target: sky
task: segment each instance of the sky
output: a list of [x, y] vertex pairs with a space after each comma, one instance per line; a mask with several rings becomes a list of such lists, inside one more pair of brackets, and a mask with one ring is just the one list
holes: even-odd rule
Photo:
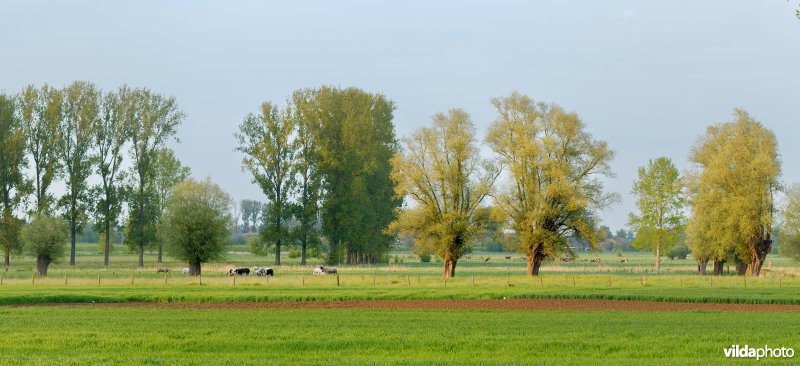
[[210, 177], [234, 198], [266, 199], [242, 167], [234, 134], [245, 115], [256, 112], [264, 100], [282, 104], [294, 90], [325, 85], [360, 88], [385, 95], [396, 103], [395, 125], [400, 138], [430, 124], [433, 114], [460, 107], [470, 113], [482, 142], [486, 128], [496, 117], [489, 99], [518, 91], [538, 101], [553, 102], [578, 113], [595, 139], [606, 140], [617, 155], [611, 165], [617, 176], [606, 180], [607, 191], [620, 193], [623, 201], [599, 213], [603, 223], [615, 230], [624, 227], [636, 201], [629, 193], [638, 168], [659, 155], [671, 158], [681, 170], [689, 169], [688, 152], [708, 125], [731, 120], [734, 108], [743, 108], [776, 133], [783, 165], [783, 183], [800, 182], [800, 145], [794, 142], [800, 131], [800, 21], [795, 16], [796, 1], [776, 0], [746, 1], [393, 1], [0, 1], [0, 92], [17, 93], [27, 84], [63, 86], [75, 80], [88, 80], [109, 91], [125, 83], [175, 97], [187, 117], [176, 135], [180, 141], [169, 144], [197, 178]]

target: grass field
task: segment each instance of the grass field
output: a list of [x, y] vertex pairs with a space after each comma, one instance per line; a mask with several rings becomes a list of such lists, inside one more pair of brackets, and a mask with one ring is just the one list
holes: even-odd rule
[[[734, 344], [800, 349], [800, 313], [719, 312], [715, 311], [665, 312], [596, 311], [354, 310], [295, 310], [207, 309], [55, 306], [31, 307], [0, 306], [0, 365], [133, 364], [137, 365], [240, 364], [530, 364], [556, 365], [591, 364], [638, 365], [751, 363], [755, 360], [724, 358], [723, 349]], [[167, 258], [164, 264], [155, 264], [155, 253], [147, 253], [143, 270], [136, 267], [136, 255], [122, 251], [114, 252], [111, 265], [105, 269], [94, 244], [80, 244], [75, 268], [62, 263], [52, 265], [48, 278], [34, 276], [32, 258], [14, 258], [10, 269], [0, 275], [0, 304], [141, 302], [166, 303], [361, 300], [550, 298], [635, 300], [721, 303], [800, 304], [800, 272], [796, 261], [770, 255], [764, 276], [757, 278], [696, 276], [693, 260], [664, 261], [661, 273], [653, 273], [653, 257], [646, 253], [600, 254], [601, 264], [581, 261], [596, 256], [588, 252], [573, 263], [550, 262], [542, 268], [543, 277], [531, 278], [524, 275], [525, 264], [516, 253], [473, 253], [459, 262], [456, 279], [441, 278], [441, 263], [422, 263], [407, 253], [393, 253], [397, 263], [368, 266], [339, 266], [340, 276], [311, 276], [311, 270], [319, 261], [300, 267], [295, 258], [276, 268], [276, 277], [226, 277], [221, 272], [230, 267], [270, 266], [271, 259], [248, 254], [243, 247], [229, 247], [225, 262], [204, 264], [202, 278], [184, 276], [179, 271], [185, 264]], [[759, 364], [790, 364], [793, 360], [762, 359]], [[158, 266], [168, 266], [174, 271], [167, 275], [155, 273]]]
[[[693, 312], [678, 313], [490, 312], [466, 311], [268, 311], [149, 309], [125, 309], [50, 307], [0, 308], [0, 364], [71, 365], [104, 364], [157, 365], [212, 364], [218, 365], [313, 364], [345, 365], [374, 364], [569, 364], [660, 365], [721, 364], [733, 361], [724, 358], [722, 349], [733, 344], [778, 347], [800, 345], [800, 335], [797, 331], [800, 313], [776, 314]], [[777, 360], [761, 360], [759, 364], [768, 364]]]

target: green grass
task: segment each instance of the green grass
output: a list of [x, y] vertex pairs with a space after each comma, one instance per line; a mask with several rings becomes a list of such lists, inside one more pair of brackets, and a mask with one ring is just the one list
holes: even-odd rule
[[[98, 364], [163, 365], [205, 364], [210, 365], [327, 364], [331, 365], [442, 364], [476, 365], [493, 364], [522, 364], [563, 365], [576, 364], [639, 365], [646, 364], [675, 365], [751, 363], [755, 360], [728, 360], [721, 350], [733, 344], [799, 348], [800, 344], [800, 314], [689, 312], [674, 313], [586, 312], [376, 311], [329, 310], [325, 311], [279, 311], [75, 308], [6, 308], [0, 308], [0, 365], [75, 365]], [[776, 360], [762, 359], [759, 364], [790, 364]]]

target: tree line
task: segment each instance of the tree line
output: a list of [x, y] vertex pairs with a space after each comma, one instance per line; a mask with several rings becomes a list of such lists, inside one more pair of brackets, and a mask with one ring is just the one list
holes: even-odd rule
[[[133, 88], [122, 86], [115, 90], [104, 92], [88, 81], [76, 81], [62, 88], [29, 85], [16, 95], [0, 94], [0, 190], [2, 194], [2, 219], [0, 223], [0, 245], [4, 253], [4, 265], [8, 268], [11, 256], [23, 252], [22, 229], [27, 220], [32, 228], [53, 228], [52, 233], [58, 233], [65, 227], [70, 241], [69, 265], [75, 266], [75, 237], [93, 217], [105, 243], [104, 264], [108, 265], [112, 230], [120, 221], [123, 207], [127, 207], [125, 244], [139, 252], [139, 267], [143, 266], [144, 248], [158, 244], [158, 262], [162, 257], [162, 240], [158, 239], [156, 224], [174, 185], [188, 177], [189, 169], [182, 166], [171, 150], [164, 145], [175, 137], [176, 130], [185, 117], [173, 97], [165, 97], [146, 88]], [[40, 273], [46, 274], [47, 264], [64, 254], [59, 246], [39, 244], [34, 239], [26, 250], [38, 260]], [[64, 184], [64, 193], [57, 197], [53, 192], [53, 185], [59, 182]], [[95, 177], [99, 184], [89, 184], [90, 177]], [[31, 233], [23, 237], [37, 237]]]

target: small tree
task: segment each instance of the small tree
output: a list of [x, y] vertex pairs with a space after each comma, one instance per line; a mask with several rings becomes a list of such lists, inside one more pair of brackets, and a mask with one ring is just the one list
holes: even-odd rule
[[632, 193], [638, 197], [637, 201], [638, 215], [630, 212], [628, 225], [636, 231], [636, 238], [632, 244], [635, 248], [653, 249], [656, 257], [656, 271], [660, 271], [661, 256], [664, 252], [669, 253], [672, 247], [680, 242], [685, 222], [683, 211], [685, 200], [683, 196], [683, 184], [678, 171], [670, 159], [663, 156], [649, 161], [647, 167], [641, 167], [638, 171], [638, 178], [634, 183]]
[[795, 183], [786, 189], [786, 205], [781, 212], [783, 220], [783, 226], [778, 235], [780, 246], [780, 254], [783, 255], [793, 257], [800, 260], [800, 184]]
[[200, 182], [190, 179], [175, 186], [173, 194], [168, 200], [161, 221], [159, 229], [165, 240], [165, 247], [168, 254], [176, 258], [188, 261], [190, 270], [189, 274], [193, 276], [200, 275], [202, 263], [223, 258], [225, 240], [230, 234], [232, 227], [232, 220], [230, 214], [231, 199], [221, 188], [209, 179]]
[[37, 215], [29, 225], [25, 226], [22, 230], [21, 236], [26, 252], [37, 259], [37, 274], [43, 276], [47, 276], [48, 266], [53, 262], [58, 260], [64, 256], [69, 232], [69, 228], [67, 222], [61, 218], [44, 215]]

